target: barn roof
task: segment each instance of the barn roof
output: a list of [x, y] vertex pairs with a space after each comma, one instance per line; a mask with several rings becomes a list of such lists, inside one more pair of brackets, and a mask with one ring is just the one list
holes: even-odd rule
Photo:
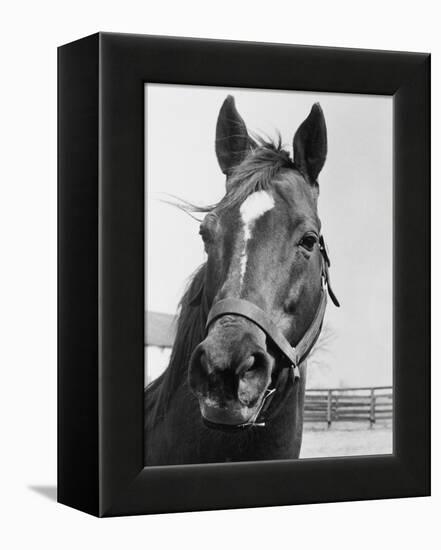
[[176, 317], [170, 314], [149, 311], [145, 313], [145, 345], [149, 346], [168, 347], [172, 347], [174, 341], [176, 330], [175, 321]]

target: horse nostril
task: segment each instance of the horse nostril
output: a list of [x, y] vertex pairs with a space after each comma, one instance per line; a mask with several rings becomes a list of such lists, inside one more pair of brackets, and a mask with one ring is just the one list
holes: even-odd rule
[[204, 347], [201, 342], [195, 349], [190, 359], [189, 377], [189, 381], [190, 387], [194, 392], [201, 392], [202, 386], [206, 382], [208, 367], [207, 359]]
[[244, 405], [249, 406], [253, 406], [261, 395], [268, 383], [270, 372], [270, 366], [267, 358], [265, 354], [257, 354], [249, 357], [246, 361], [242, 362], [238, 370], [239, 379], [238, 388], [238, 397], [240, 402]]
[[244, 362], [243, 361], [237, 370], [238, 374], [244, 373], [249, 371], [253, 369], [256, 365], [256, 360], [254, 355], [250, 355]]

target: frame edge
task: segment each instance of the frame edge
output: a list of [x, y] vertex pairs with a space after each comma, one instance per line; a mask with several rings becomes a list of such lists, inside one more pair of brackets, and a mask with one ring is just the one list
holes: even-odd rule
[[58, 366], [57, 370], [58, 408], [58, 491], [57, 498], [58, 502], [94, 515], [98, 515], [98, 253], [98, 142], [99, 35], [95, 34], [58, 48]]

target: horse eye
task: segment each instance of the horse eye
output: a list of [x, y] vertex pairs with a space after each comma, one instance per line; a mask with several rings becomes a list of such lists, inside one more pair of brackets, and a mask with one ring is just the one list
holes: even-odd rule
[[317, 241], [317, 238], [313, 235], [305, 235], [300, 242], [300, 246], [311, 252], [313, 249]]

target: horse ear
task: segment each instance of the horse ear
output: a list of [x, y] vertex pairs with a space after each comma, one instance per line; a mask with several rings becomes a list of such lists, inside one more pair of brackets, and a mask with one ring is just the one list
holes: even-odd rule
[[215, 146], [217, 158], [221, 169], [224, 174], [228, 176], [234, 167], [238, 165], [244, 158], [250, 149], [252, 143], [247, 131], [245, 123], [236, 108], [234, 97], [229, 94], [225, 100], [220, 110], [217, 122], [216, 131], [216, 139]]
[[320, 172], [325, 162], [327, 153], [327, 133], [324, 115], [319, 103], [315, 103], [312, 107], [310, 113], [300, 126], [295, 134], [293, 142], [294, 160], [295, 167], [312, 183], [315, 183]]

